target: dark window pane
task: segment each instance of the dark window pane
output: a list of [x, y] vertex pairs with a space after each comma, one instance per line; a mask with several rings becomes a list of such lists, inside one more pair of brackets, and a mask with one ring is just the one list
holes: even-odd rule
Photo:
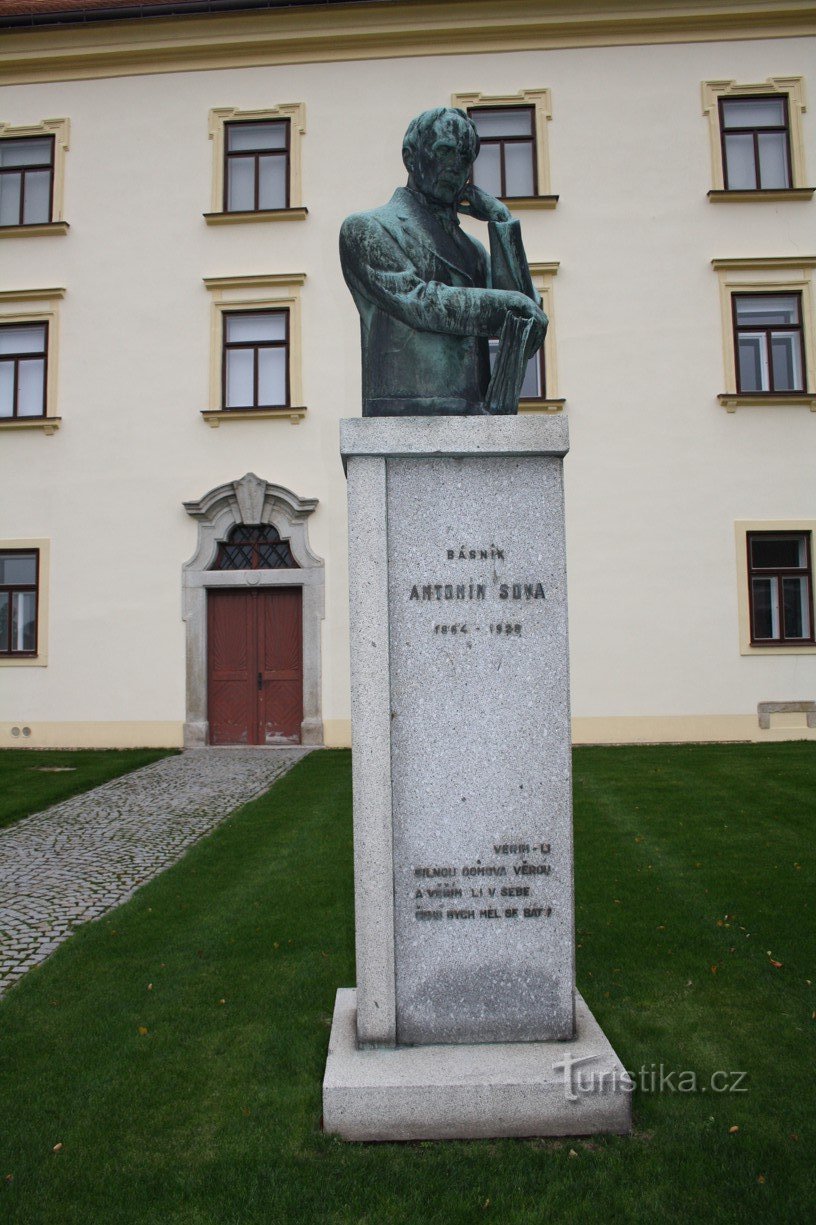
[[753, 135], [747, 135], [729, 135], [725, 136], [726, 187], [730, 190], [756, 190], [756, 179]]
[[753, 608], [753, 616], [752, 635], [755, 640], [779, 638], [779, 617], [777, 587], [776, 581], [772, 579], [760, 579], [754, 578], [752, 582]]
[[529, 361], [526, 368], [519, 398], [537, 399], [542, 397], [542, 391], [540, 375], [540, 356], [537, 352]]
[[18, 225], [20, 221], [20, 210], [22, 183], [22, 176], [18, 174], [0, 174], [0, 226]]
[[785, 99], [781, 98], [748, 98], [724, 100], [722, 104], [723, 123], [726, 128], [741, 127], [761, 127], [784, 126], [786, 122]]
[[26, 324], [25, 325], [5, 326], [0, 327], [0, 355], [7, 354], [36, 353], [41, 354], [45, 352], [45, 343], [46, 329], [44, 324]]
[[534, 192], [534, 171], [533, 162], [534, 152], [532, 143], [524, 142], [504, 145], [505, 165], [505, 196], [510, 197], [532, 196]]
[[0, 585], [6, 586], [13, 585], [35, 585], [37, 575], [37, 553], [6, 553], [0, 555]]
[[751, 536], [751, 566], [756, 569], [779, 569], [802, 568], [806, 565], [806, 543], [804, 535], [794, 537], [769, 535], [764, 534]]
[[253, 342], [284, 341], [286, 334], [286, 317], [284, 311], [266, 314], [255, 314], [251, 313], [231, 315], [226, 316], [227, 341], [231, 343], [240, 342]]
[[36, 645], [36, 596], [34, 592], [13, 592], [11, 606], [11, 648], [13, 652], [30, 652], [34, 650]]
[[227, 211], [252, 211], [255, 207], [255, 161], [253, 157], [241, 158], [229, 159], [227, 169], [228, 182], [227, 189]]
[[50, 164], [52, 156], [52, 142], [50, 138], [24, 140], [16, 139], [0, 139], [0, 167], [17, 166], [21, 167], [40, 164]]
[[9, 417], [13, 416], [14, 396], [14, 363], [10, 361], [0, 361], [0, 417]]
[[0, 592], [0, 652], [7, 653], [9, 649], [9, 621], [10, 593], [6, 592]]
[[760, 187], [766, 189], [789, 187], [791, 183], [788, 159], [787, 137], [785, 133], [760, 133], [758, 137], [760, 172]]
[[483, 145], [473, 166], [472, 176], [475, 185], [490, 194], [497, 197], [502, 194], [500, 158], [501, 160], [501, 149], [499, 145]]
[[243, 122], [227, 125], [227, 151], [263, 151], [273, 149], [285, 149], [287, 142], [287, 132], [288, 120], [256, 123]]
[[23, 223], [28, 224], [44, 223], [50, 221], [51, 172], [46, 170], [27, 173], [25, 178]]
[[801, 358], [801, 350], [799, 332], [795, 333], [774, 333], [771, 339], [771, 348], [773, 379], [773, 387], [775, 391], [803, 391], [803, 376]]
[[763, 333], [759, 335], [740, 335], [738, 347], [739, 369], [739, 384], [741, 392], [769, 391], [766, 339]]
[[805, 578], [782, 577], [784, 616], [784, 638], [808, 638], [810, 634], [810, 619], [807, 599], [808, 585]]
[[282, 209], [287, 207], [286, 161], [285, 157], [278, 155], [259, 158], [259, 209], [263, 210]]
[[746, 295], [738, 293], [735, 297], [737, 323], [741, 325], [754, 326], [760, 325], [767, 326], [799, 324], [799, 294], [780, 295], [776, 294]]
[[475, 108], [469, 113], [480, 136], [490, 138], [514, 136], [531, 136], [533, 132], [532, 108], [519, 108], [500, 107], [495, 109]]

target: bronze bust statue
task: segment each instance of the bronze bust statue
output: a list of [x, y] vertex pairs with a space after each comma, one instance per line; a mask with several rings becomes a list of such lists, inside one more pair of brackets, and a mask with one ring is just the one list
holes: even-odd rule
[[[467, 181], [480, 144], [475, 126], [462, 110], [436, 107], [411, 121], [403, 141], [403, 158], [408, 174], [407, 187], [397, 189], [388, 205], [348, 217], [341, 228], [340, 249], [343, 272], [362, 320], [363, 416], [470, 415], [517, 412], [519, 391], [528, 359], [542, 346], [548, 323], [531, 280], [519, 225], [502, 203]], [[487, 222], [490, 252], [460, 229], [459, 212]], [[499, 353], [491, 377], [488, 338], [500, 338]]]

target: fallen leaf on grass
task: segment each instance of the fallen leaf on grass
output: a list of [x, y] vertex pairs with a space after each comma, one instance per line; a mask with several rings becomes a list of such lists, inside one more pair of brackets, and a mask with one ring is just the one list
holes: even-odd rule
[[764, 1175], [760, 1174], [757, 1178], [757, 1182], [760, 1184], [764, 1184], [766, 1182], [766, 1178]]
[[62, 1150], [63, 1146], [62, 1142], [59, 1142], [53, 1146], [52, 1151], [56, 1153]]
[[147, 989], [148, 991], [152, 991], [153, 989], [153, 985], [154, 984], [150, 983], [147, 985]]
[[717, 974], [718, 970], [718, 965], [714, 964], [710, 966], [710, 972], [713, 974]]
[[251, 1109], [247, 1107], [243, 1107], [242, 1109], [242, 1113], [245, 1117], [249, 1117], [251, 1113]]
[[5, 1176], [5, 1181], [9, 1183], [12, 1182], [14, 1177], [13, 1174], [10, 1173]]
[[771, 958], [769, 963], [776, 968], [783, 968], [783, 963], [780, 962]]
[[740, 1129], [738, 1125], [734, 1125], [729, 1128], [729, 1134], [734, 1134], [738, 1133]]
[[222, 998], [218, 1000], [218, 1004], [221, 1005], [225, 1005], [226, 1001], [224, 998]]
[[578, 1154], [575, 1149], [570, 1149], [568, 1155], [570, 1158], [574, 1158], [578, 1156]]
[[148, 1027], [144, 1026], [138, 1026], [138, 1034], [141, 1036], [145, 1036], [149, 1033]]

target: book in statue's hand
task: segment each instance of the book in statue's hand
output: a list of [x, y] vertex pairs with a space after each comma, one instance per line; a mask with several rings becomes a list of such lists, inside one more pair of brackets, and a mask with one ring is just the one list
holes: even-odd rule
[[528, 360], [527, 348], [534, 320], [521, 318], [508, 312], [502, 329], [495, 363], [485, 398], [485, 406], [491, 414], [516, 414]]

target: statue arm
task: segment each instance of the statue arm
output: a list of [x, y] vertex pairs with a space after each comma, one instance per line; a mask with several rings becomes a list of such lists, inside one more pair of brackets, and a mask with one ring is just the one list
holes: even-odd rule
[[[450, 286], [434, 280], [423, 280], [403, 250], [375, 218], [359, 215], [346, 219], [341, 230], [340, 241], [341, 262], [345, 278], [351, 289], [414, 330], [478, 336], [499, 335], [508, 307], [507, 296], [500, 286], [486, 289]], [[509, 289], [518, 290], [513, 284]]]

